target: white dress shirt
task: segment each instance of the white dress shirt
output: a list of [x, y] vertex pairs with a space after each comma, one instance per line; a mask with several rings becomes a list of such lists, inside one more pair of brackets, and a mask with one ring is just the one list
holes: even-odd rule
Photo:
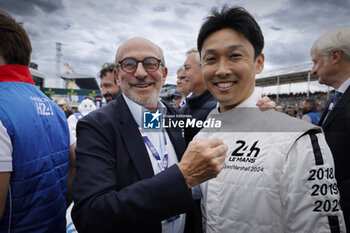
[[[163, 133], [164, 131], [167, 143], [166, 150], [168, 153], [168, 167], [174, 164], [179, 162], [177, 158], [175, 150], [166, 130], [143, 130], [145, 136], [147, 136], [159, 154], [163, 160], [164, 144], [165, 146]], [[183, 233], [185, 225], [185, 218], [186, 214], [181, 214], [175, 221], [169, 222], [166, 220], [162, 221], [162, 233]], [[123, 96], [129, 108], [134, 119], [140, 128], [142, 125], [143, 111], [149, 111], [133, 101], [127, 97], [126, 97], [123, 92]], [[152, 166], [154, 174], [161, 172], [161, 168], [160, 168], [156, 159], [146, 144], [145, 144]], [[166, 112], [166, 107], [159, 100], [159, 105], [161, 110]]]

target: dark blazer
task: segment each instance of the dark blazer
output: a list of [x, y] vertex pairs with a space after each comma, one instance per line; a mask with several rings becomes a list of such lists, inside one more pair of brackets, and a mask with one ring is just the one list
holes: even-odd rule
[[325, 116], [327, 115], [328, 107], [331, 101], [329, 101], [321, 118], [319, 124], [323, 129], [325, 133], [325, 137], [328, 144], [332, 152], [334, 158], [335, 166], [335, 175], [338, 185], [340, 193], [341, 202], [341, 206], [343, 210], [345, 221], [347, 225], [347, 232], [350, 232], [350, 87], [349, 87], [342, 96], [337, 104], [333, 109], [325, 120]]
[[[78, 122], [77, 127], [76, 170], [73, 186], [73, 197], [75, 204], [72, 211], [72, 218], [78, 232], [106, 233], [111, 232], [161, 232], [161, 220], [192, 210], [194, 206], [191, 193], [177, 165], [173, 165], [161, 173], [154, 175], [150, 159], [136, 123], [122, 95], [115, 100], [110, 102], [107, 106], [90, 113]], [[175, 128], [167, 131], [176, 152], [179, 162], [186, 147], [184, 140], [181, 135], [181, 130]], [[168, 114], [175, 114], [174, 110], [167, 105]], [[187, 225], [186, 230], [192, 231]], [[187, 213], [187, 217], [192, 215]], [[186, 222], [192, 223], [187, 219]]]

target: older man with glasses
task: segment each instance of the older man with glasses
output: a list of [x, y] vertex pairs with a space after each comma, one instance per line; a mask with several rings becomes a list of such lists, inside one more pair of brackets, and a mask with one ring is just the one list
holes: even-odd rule
[[122, 92], [117, 99], [106, 106], [91, 113], [80, 120], [77, 126], [78, 143], [76, 151], [77, 156], [73, 195], [75, 203], [72, 213], [74, 224], [79, 232], [167, 232], [178, 233], [195, 231], [191, 219], [194, 206], [190, 188], [217, 175], [224, 166], [224, 161], [226, 150], [226, 145], [216, 138], [207, 138], [191, 143], [185, 152], [186, 147], [180, 128], [176, 127], [156, 130], [146, 130], [142, 120], [144, 113], [151, 113], [155, 120], [162, 115], [175, 115], [176, 111], [159, 99], [160, 90], [166, 79], [167, 71], [162, 50], [154, 43], [144, 38], [132, 38], [121, 45], [117, 51], [115, 65], [114, 74]]

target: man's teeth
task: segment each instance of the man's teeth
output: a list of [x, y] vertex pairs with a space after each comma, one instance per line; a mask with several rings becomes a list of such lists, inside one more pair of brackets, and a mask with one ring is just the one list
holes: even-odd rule
[[227, 88], [232, 86], [235, 84], [232, 82], [227, 82], [223, 83], [217, 83], [217, 86], [221, 88]]
[[135, 84], [134, 86], [142, 88], [147, 87], [151, 84]]

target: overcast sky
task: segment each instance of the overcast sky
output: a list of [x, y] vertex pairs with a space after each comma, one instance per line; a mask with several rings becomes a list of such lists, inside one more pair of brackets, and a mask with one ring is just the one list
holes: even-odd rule
[[[265, 71], [273, 70], [303, 64], [310, 63], [309, 50], [314, 40], [328, 29], [340, 26], [350, 27], [350, 0], [234, 0], [145, 0], [4, 0], [0, 0], [0, 9], [4, 10], [18, 21], [23, 22], [31, 40], [33, 49], [31, 60], [39, 65], [39, 70], [46, 74], [46, 85], [56, 85], [51, 80], [55, 79], [56, 67], [56, 42], [62, 43], [62, 63], [68, 63], [77, 73], [96, 76], [104, 63], [113, 62], [116, 50], [120, 44], [129, 38], [137, 36], [146, 37], [158, 44], [164, 51], [166, 61], [169, 71], [167, 83], [176, 83], [176, 70], [179, 65], [183, 64], [187, 50], [196, 46], [196, 38], [203, 19], [209, 12], [212, 7], [220, 7], [225, 4], [245, 7], [255, 18], [261, 27], [265, 38]], [[61, 72], [69, 71], [62, 65]]]

